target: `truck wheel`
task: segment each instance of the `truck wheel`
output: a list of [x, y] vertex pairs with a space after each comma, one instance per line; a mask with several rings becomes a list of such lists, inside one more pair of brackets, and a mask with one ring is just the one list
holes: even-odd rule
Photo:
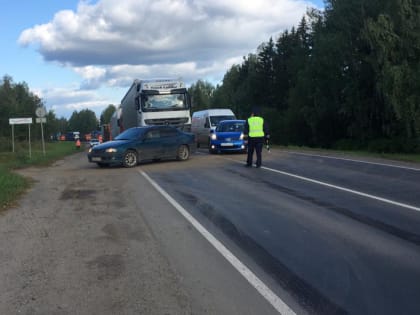
[[123, 166], [126, 167], [133, 167], [137, 165], [138, 161], [138, 157], [136, 152], [132, 150], [131, 150], [124, 152], [123, 161]]
[[176, 155], [177, 160], [184, 161], [188, 159], [190, 154], [190, 151], [188, 146], [186, 145], [182, 145], [178, 147], [177, 152], [177, 157]]

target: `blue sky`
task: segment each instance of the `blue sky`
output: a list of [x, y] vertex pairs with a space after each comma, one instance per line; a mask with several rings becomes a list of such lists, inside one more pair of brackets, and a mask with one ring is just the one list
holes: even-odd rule
[[260, 44], [297, 24], [308, 7], [323, 7], [323, 0], [266, 0], [254, 1], [232, 0], [124, 0], [120, 1], [108, 0], [89, 1], [67, 0], [8, 1], [0, 0], [1, 7], [0, 18], [0, 76], [10, 75], [15, 83], [26, 82], [32, 92], [40, 96], [48, 110], [53, 110], [58, 117], [69, 118], [74, 110], [91, 109], [98, 115], [110, 104], [118, 105], [133, 80], [166, 77], [182, 77], [188, 86], [200, 79], [219, 84], [228, 69], [234, 64], [240, 64], [243, 56], [254, 52]]

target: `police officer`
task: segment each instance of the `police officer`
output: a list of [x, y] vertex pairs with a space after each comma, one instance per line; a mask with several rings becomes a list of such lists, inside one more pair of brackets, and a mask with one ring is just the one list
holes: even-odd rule
[[262, 162], [262, 149], [264, 144], [264, 140], [269, 138], [268, 127], [264, 120], [260, 115], [260, 111], [258, 107], [254, 107], [251, 114], [251, 117], [248, 118], [245, 124], [244, 130], [244, 134], [248, 136], [248, 143], [247, 160], [245, 166], [248, 167], [252, 167], [253, 157], [254, 149], [256, 153], [256, 167], [260, 169]]

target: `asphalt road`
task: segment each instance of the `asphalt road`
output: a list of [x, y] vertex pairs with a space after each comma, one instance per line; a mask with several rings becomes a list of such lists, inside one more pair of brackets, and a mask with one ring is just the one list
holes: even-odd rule
[[47, 169], [29, 169], [22, 172], [37, 181], [17, 208], [0, 215], [0, 314], [278, 314], [278, 310], [288, 314], [420, 314], [420, 166], [379, 160], [354, 160], [347, 158], [273, 150], [271, 154], [264, 152], [262, 169], [243, 167], [245, 154], [209, 155], [203, 149], [184, 162], [171, 161], [142, 164], [135, 168], [100, 168], [88, 162], [84, 153], [77, 154]]
[[420, 314], [420, 167], [393, 162], [352, 160], [348, 158], [275, 151], [264, 155], [264, 167], [260, 169], [243, 167], [244, 155], [226, 155], [211, 156], [202, 151], [187, 168], [178, 168], [169, 172], [160, 170], [159, 165], [149, 165], [143, 170], [225, 244], [287, 303], [291, 304], [290, 298], [309, 313], [318, 314]]

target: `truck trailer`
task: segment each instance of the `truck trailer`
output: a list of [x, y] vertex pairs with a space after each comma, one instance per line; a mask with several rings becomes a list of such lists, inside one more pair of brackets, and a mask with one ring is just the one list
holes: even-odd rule
[[191, 116], [190, 112], [191, 106], [191, 100], [184, 83], [181, 79], [170, 79], [140, 80], [136, 79], [131, 86], [123, 98], [120, 105], [121, 111], [119, 122], [120, 132], [132, 127], [136, 127], [152, 125], [168, 125], [173, 126], [185, 131], [191, 131]]
[[111, 118], [110, 123], [111, 139], [113, 139], [120, 134], [123, 130], [122, 121], [121, 116], [122, 118], [122, 112], [121, 105], [119, 105], [116, 110], [113, 114]]

